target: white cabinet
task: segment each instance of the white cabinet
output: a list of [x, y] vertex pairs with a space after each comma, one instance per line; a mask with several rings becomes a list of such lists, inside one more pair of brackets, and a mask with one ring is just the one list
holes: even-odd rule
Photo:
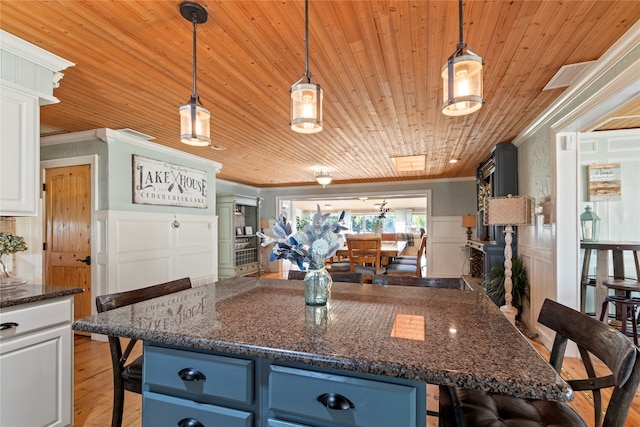
[[0, 71], [0, 216], [37, 216], [39, 197], [39, 158], [40, 106], [57, 103], [58, 99], [53, 96], [53, 89], [58, 86], [63, 76], [62, 71], [74, 64], [0, 29], [0, 54], [2, 62]]
[[0, 384], [0, 425], [13, 427], [70, 426], [73, 420], [73, 345], [71, 327], [73, 312], [73, 295], [69, 296], [0, 309], [0, 370], [2, 377]]
[[16, 90], [2, 86], [0, 92], [0, 216], [33, 216], [37, 214], [37, 210], [39, 174], [39, 104], [38, 97]]

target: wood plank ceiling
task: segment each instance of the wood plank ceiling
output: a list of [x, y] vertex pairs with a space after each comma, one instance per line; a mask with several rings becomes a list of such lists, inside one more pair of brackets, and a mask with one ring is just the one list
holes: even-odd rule
[[[2, 0], [0, 22], [2, 29], [75, 63], [54, 93], [62, 102], [41, 108], [41, 124], [66, 132], [106, 127], [115, 129], [128, 128], [155, 137], [154, 142], [220, 162], [223, 166], [219, 178], [262, 187], [315, 183], [313, 172], [323, 168], [333, 172], [335, 182], [367, 182], [472, 176], [476, 166], [497, 143], [511, 140], [565, 90], [541, 90], [562, 65], [596, 60], [640, 18], [640, 1], [518, 1], [466, 0], [464, 4], [464, 41], [485, 60], [485, 104], [479, 112], [455, 119], [441, 114], [441, 67], [455, 49], [458, 38], [458, 1], [407, 1], [309, 1], [310, 71], [324, 90], [324, 131], [315, 135], [299, 135], [289, 129], [289, 88], [304, 73], [304, 1], [200, 1], [209, 13], [209, 21], [198, 26], [198, 95], [212, 114], [212, 143], [226, 147], [226, 151], [189, 147], [179, 143], [178, 107], [189, 100], [192, 83], [192, 27], [179, 13], [179, 1], [30, 1]], [[396, 172], [391, 157], [426, 153], [426, 170], [418, 172]]]

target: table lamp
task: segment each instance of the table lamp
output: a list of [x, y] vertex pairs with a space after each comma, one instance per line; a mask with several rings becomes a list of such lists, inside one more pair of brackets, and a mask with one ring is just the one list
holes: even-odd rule
[[472, 231], [471, 228], [476, 226], [476, 217], [473, 215], [465, 215], [467, 216], [462, 216], [462, 228], [466, 227], [467, 229], [467, 240], [471, 240]]
[[505, 290], [505, 304], [499, 308], [514, 326], [517, 311], [512, 305], [512, 242], [513, 226], [522, 225], [529, 225], [533, 224], [533, 214], [534, 200], [526, 196], [515, 196], [509, 195], [505, 197], [488, 198], [487, 208], [485, 213], [487, 225], [496, 226], [505, 226], [504, 232], [505, 236], [504, 260], [505, 274], [504, 286]]

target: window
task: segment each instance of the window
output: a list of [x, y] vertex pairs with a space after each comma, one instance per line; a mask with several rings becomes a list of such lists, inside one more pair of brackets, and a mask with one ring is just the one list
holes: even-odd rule
[[[365, 215], [357, 214], [351, 216], [351, 221], [350, 228], [352, 233], [373, 233], [375, 230], [375, 225], [378, 218], [378, 214]], [[396, 233], [395, 220], [395, 216], [387, 213], [382, 223], [382, 232], [387, 233]]]

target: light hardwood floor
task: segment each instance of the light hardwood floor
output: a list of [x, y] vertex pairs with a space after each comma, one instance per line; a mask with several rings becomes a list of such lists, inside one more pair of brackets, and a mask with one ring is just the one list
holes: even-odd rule
[[[111, 365], [108, 346], [107, 342], [92, 341], [89, 337], [76, 335], [75, 339], [74, 402], [74, 426], [101, 427], [109, 426], [111, 421], [112, 395], [112, 382]], [[128, 427], [141, 427], [141, 396], [126, 391], [123, 426]], [[578, 392], [575, 396], [574, 400], [571, 404], [589, 424], [593, 427], [593, 406], [591, 396], [587, 393]], [[568, 358], [563, 367], [563, 377], [568, 378], [578, 378], [585, 374], [579, 373], [583, 370], [581, 360]], [[640, 426], [640, 389], [636, 394], [625, 427]], [[438, 411], [438, 389], [434, 386], [427, 386], [427, 406], [429, 410]], [[544, 357], [548, 360], [548, 350], [538, 341], [532, 339], [532, 343]], [[433, 417], [427, 417], [428, 427], [437, 427], [437, 419]], [[600, 364], [598, 369], [606, 369]], [[136, 350], [141, 352], [139, 344]], [[603, 400], [608, 401], [608, 394]], [[271, 277], [280, 276], [274, 273]]]

